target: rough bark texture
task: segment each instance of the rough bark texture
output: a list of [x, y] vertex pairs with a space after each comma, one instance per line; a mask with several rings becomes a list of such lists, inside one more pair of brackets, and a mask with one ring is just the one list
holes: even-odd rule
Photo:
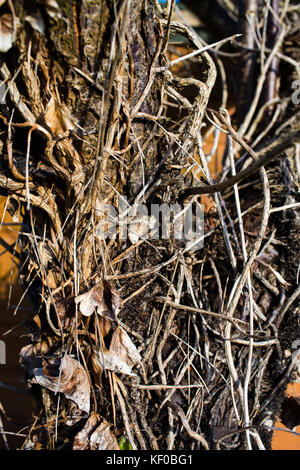
[[[261, 448], [270, 444], [269, 422], [279, 410], [286, 381], [295, 372], [298, 350], [291, 345], [297, 338], [297, 269], [299, 218], [294, 210], [269, 213], [269, 195], [274, 206], [297, 202], [299, 182], [294, 146], [288, 145], [275, 155], [267, 173], [260, 164], [260, 180], [256, 173], [244, 181], [239, 195], [243, 211], [248, 210], [241, 233], [236, 219], [241, 213], [231, 187], [203, 201], [211, 207], [204, 218], [206, 239], [203, 250], [186, 250], [186, 245], [175, 239], [143, 240], [142, 222], [131, 209], [134, 230], [126, 239], [101, 237], [102, 203], [109, 204], [119, 213], [125, 197], [129, 204], [175, 204], [193, 179], [182, 174], [199, 153], [206, 181], [212, 185], [199, 137], [217, 68], [207, 52], [192, 59], [198, 76], [183, 78], [178, 69], [167, 66], [167, 45], [170, 33], [184, 37], [191, 51], [202, 46], [196, 34], [182, 24], [170, 23], [167, 11], [163, 11], [151, 0], [16, 1], [4, 3], [3, 14], [10, 14], [15, 37], [12, 48], [1, 54], [0, 73], [7, 86], [6, 102], [1, 105], [1, 145], [0, 190], [10, 197], [9, 210], [22, 218], [20, 274], [20, 282], [32, 301], [33, 311], [26, 321], [31, 343], [21, 351], [21, 361], [33, 394], [37, 397], [37, 420], [23, 446], [30, 448], [118, 449], [122, 438], [134, 449], [168, 449]], [[287, 96], [285, 106], [271, 132], [260, 138], [260, 152], [267, 145], [299, 131], [299, 117]], [[254, 116], [237, 137], [228, 120], [219, 119], [242, 150], [257, 158], [243, 139], [254, 141], [258, 134], [248, 132]], [[230, 12], [231, 22], [236, 21], [234, 12]], [[292, 15], [285, 18], [293, 24]]]

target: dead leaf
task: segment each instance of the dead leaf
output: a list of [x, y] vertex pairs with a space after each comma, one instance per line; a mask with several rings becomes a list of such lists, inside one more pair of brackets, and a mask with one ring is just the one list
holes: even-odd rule
[[0, 52], [6, 53], [12, 46], [14, 41], [15, 32], [14, 29], [14, 23], [12, 14], [8, 13], [4, 13], [0, 18]]
[[91, 450], [120, 450], [116, 436], [112, 433], [110, 429], [110, 425], [107, 421], [103, 419], [103, 421], [97, 428], [93, 433], [90, 438], [90, 446]]
[[14, 196], [10, 196], [8, 199], [7, 209], [9, 213], [13, 219], [13, 222], [19, 223], [22, 219], [21, 212], [21, 207], [20, 203]]
[[80, 431], [78, 433], [75, 437], [73, 446], [73, 450], [83, 450], [88, 449], [90, 442], [89, 443], [89, 438], [91, 434], [100, 420], [100, 415], [94, 412], [92, 412], [87, 421], [83, 429]]
[[87, 292], [76, 297], [75, 300], [76, 304], [79, 304], [79, 309], [81, 313], [85, 316], [90, 316], [96, 311], [99, 315], [104, 316], [112, 320], [116, 320], [118, 314], [120, 310], [120, 297], [118, 292], [108, 281], [102, 280]]
[[81, 411], [75, 403], [76, 402], [70, 401], [69, 403], [68, 410], [68, 414], [66, 417], [66, 422], [65, 420], [66, 426], [72, 427], [77, 423], [82, 420], [83, 417], [86, 417], [86, 414]]
[[37, 344], [29, 344], [23, 347], [20, 352], [20, 363], [23, 368], [26, 369], [27, 375], [28, 377], [32, 377], [36, 368], [41, 367], [42, 363], [42, 355], [39, 343]]
[[55, 392], [60, 392], [64, 394], [66, 398], [75, 402], [80, 410], [88, 414], [90, 410], [90, 386], [88, 377], [86, 372], [82, 365], [79, 362], [68, 355], [64, 355], [62, 359], [58, 358], [48, 362], [47, 367], [34, 369], [34, 373], [37, 383], [46, 388]]
[[70, 325], [71, 317], [70, 310], [73, 311], [74, 297], [73, 295], [63, 298], [62, 298], [58, 295], [53, 294], [51, 301], [53, 300], [52, 304], [55, 310], [55, 313], [59, 322], [59, 324], [62, 328], [66, 328]]
[[131, 366], [121, 357], [115, 352], [107, 349], [103, 348], [103, 351], [97, 351], [97, 359], [101, 368], [103, 369], [110, 370], [116, 373], [120, 373], [134, 377], [136, 377], [136, 375], [132, 370]]
[[112, 327], [112, 323], [111, 320], [105, 317], [100, 317], [99, 322], [99, 326], [101, 333], [101, 334], [103, 338], [108, 335]]
[[125, 362], [132, 366], [140, 362], [141, 362], [141, 357], [136, 347], [126, 332], [122, 327], [118, 327], [113, 333], [110, 346], [110, 350], [115, 352], [115, 353], [123, 358]]
[[131, 370], [133, 366], [141, 361], [141, 357], [136, 347], [128, 335], [123, 328], [119, 327], [113, 332], [109, 350], [105, 349], [97, 351], [97, 359], [101, 368], [110, 370], [116, 373], [122, 373], [134, 377], [137, 375]]
[[25, 21], [26, 21], [30, 24], [33, 29], [44, 35], [45, 31], [45, 24], [41, 14], [37, 13], [37, 14], [31, 16], [29, 15], [25, 17]]
[[54, 19], [62, 18], [62, 14], [61, 14], [59, 6], [56, 0], [42, 0], [42, 2], [44, 5], [49, 16]]
[[75, 298], [75, 303], [79, 305], [79, 309], [81, 313], [85, 316], [91, 316], [98, 307], [100, 308], [103, 301], [103, 292], [100, 286], [96, 285], [88, 291], [76, 297]]
[[75, 437], [74, 441], [73, 450], [85, 450], [89, 449], [94, 450], [120, 450], [116, 437], [110, 430], [110, 425], [104, 418], [100, 425], [98, 425], [101, 419], [100, 415], [96, 413], [91, 413], [84, 427]]
[[49, 263], [54, 259], [55, 255], [51, 247], [42, 240], [37, 242], [38, 253], [39, 255], [39, 260], [42, 266], [46, 269]]
[[57, 314], [61, 320], [65, 319], [66, 315], [70, 308], [72, 308], [74, 301], [74, 296], [71, 295], [64, 298], [54, 296], [55, 304]]
[[64, 137], [67, 132], [75, 128], [70, 111], [63, 105], [60, 105], [52, 96], [47, 105], [46, 110], [44, 117], [45, 122], [55, 137]]

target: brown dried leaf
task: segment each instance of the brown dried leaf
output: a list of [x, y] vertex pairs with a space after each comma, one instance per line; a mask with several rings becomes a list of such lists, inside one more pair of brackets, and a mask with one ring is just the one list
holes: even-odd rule
[[43, 19], [40, 13], [37, 13], [31, 16], [29, 15], [25, 17], [25, 21], [26, 21], [30, 24], [33, 29], [44, 35], [45, 31], [45, 24]]
[[107, 281], [103, 280], [103, 299], [104, 301], [100, 312], [98, 308], [98, 314], [103, 315], [113, 320], [115, 320], [118, 314], [121, 309], [121, 302], [119, 293], [112, 285], [112, 284]]
[[64, 355], [62, 359], [56, 358], [52, 363], [49, 361], [46, 367], [34, 369], [35, 380], [42, 386], [56, 392], [64, 393], [65, 397], [75, 402], [80, 410], [88, 414], [90, 410], [90, 386], [88, 377], [86, 372], [82, 365], [78, 361], [67, 355]]
[[34, 370], [42, 365], [42, 357], [39, 345], [32, 344], [28, 344], [21, 349], [20, 354], [20, 363], [23, 368], [26, 369], [28, 376], [32, 376]]
[[98, 413], [92, 412], [87, 421], [83, 429], [80, 431], [78, 433], [75, 437], [73, 446], [73, 450], [83, 450], [88, 449], [90, 443], [89, 439], [91, 434], [100, 420], [100, 417]]
[[62, 17], [59, 6], [56, 0], [42, 0], [42, 2], [44, 5], [48, 14], [51, 18], [57, 19]]
[[68, 414], [66, 417], [66, 422], [65, 420], [66, 426], [72, 427], [77, 423], [82, 420], [82, 418], [88, 416], [80, 410], [75, 402], [71, 401], [69, 403], [68, 410]]
[[12, 14], [8, 13], [4, 13], [0, 18], [0, 52], [6, 53], [12, 46], [14, 41], [14, 23]]
[[16, 197], [12, 196], [11, 195], [8, 199], [7, 209], [9, 213], [13, 219], [13, 222], [19, 223], [21, 220], [21, 207], [20, 202]]
[[74, 300], [74, 296], [70, 295], [72, 296], [70, 296], [63, 298], [56, 298], [54, 295], [55, 302], [56, 312], [58, 316], [60, 319], [61, 320], [65, 319], [66, 315], [69, 310], [73, 305]]
[[46, 110], [44, 117], [45, 122], [52, 132], [55, 137], [61, 137], [65, 136], [66, 132], [75, 128], [72, 119], [71, 115], [68, 109], [63, 105], [58, 104], [56, 100], [52, 96], [47, 105]]
[[95, 353], [91, 355], [91, 360], [93, 373], [94, 377], [95, 385], [99, 388], [101, 389], [102, 387], [102, 375], [103, 369], [100, 364], [98, 357], [98, 354]]
[[44, 268], [48, 268], [47, 267], [50, 261], [52, 261], [55, 255], [53, 252], [53, 251], [50, 246], [43, 241], [38, 241], [37, 244], [38, 252], [39, 256], [39, 260]]
[[120, 373], [134, 377], [136, 377], [136, 375], [132, 370], [131, 366], [120, 356], [115, 352], [107, 349], [103, 349], [103, 351], [97, 351], [97, 359], [101, 368], [103, 369], [110, 370], [117, 373]]
[[132, 370], [133, 366], [141, 361], [141, 357], [135, 346], [123, 328], [119, 327], [113, 333], [109, 350], [104, 349], [97, 352], [97, 357], [99, 364], [102, 369], [107, 369], [117, 373], [122, 373], [133, 377], [137, 375]]
[[75, 298], [75, 303], [79, 305], [79, 309], [81, 313], [85, 316], [91, 316], [98, 307], [100, 308], [103, 301], [103, 291], [100, 285], [96, 285], [88, 291], [80, 295]]
[[102, 317], [99, 318], [99, 329], [100, 327], [101, 334], [103, 338], [108, 335], [112, 327], [112, 323], [110, 319], [107, 318], [102, 316]]
[[67, 328], [69, 325], [71, 320], [70, 309], [72, 312], [72, 309], [74, 301], [74, 296], [69, 296], [64, 298], [58, 297], [60, 296], [54, 294], [51, 300], [53, 301], [52, 304], [55, 310], [55, 311], [59, 325], [62, 328]]
[[110, 430], [110, 425], [104, 418], [100, 425], [98, 425], [101, 419], [100, 415], [96, 413], [91, 413], [84, 427], [76, 436], [74, 441], [73, 450], [85, 450], [89, 449], [94, 450], [120, 450], [117, 440], [115, 436]]
[[120, 310], [120, 297], [118, 292], [108, 281], [102, 280], [96, 285], [87, 292], [76, 297], [75, 302], [79, 304], [79, 308], [81, 312], [84, 316], [88, 316], [92, 315], [96, 311], [100, 315], [107, 317], [111, 320], [115, 320]]
[[97, 428], [93, 433], [90, 438], [90, 446], [91, 450], [120, 450], [116, 437], [110, 430], [110, 425], [107, 421], [103, 419], [103, 421]]
[[133, 366], [141, 361], [141, 357], [136, 347], [124, 329], [119, 326], [113, 333], [110, 346], [110, 350], [115, 352], [117, 355], [121, 356], [128, 365]]

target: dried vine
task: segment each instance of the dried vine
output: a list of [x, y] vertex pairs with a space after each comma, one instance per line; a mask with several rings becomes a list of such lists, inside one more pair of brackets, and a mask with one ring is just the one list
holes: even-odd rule
[[[240, 2], [240, 14], [245, 14], [245, 4], [254, 4], [252, 28], [246, 27], [246, 42], [220, 41], [210, 49], [190, 27], [172, 19], [176, 2], [170, 1], [164, 9], [153, 0], [46, 1], [5, 1], [0, 10], [0, 22], [8, 24], [9, 48], [1, 53], [0, 74], [6, 88], [0, 116], [1, 144], [0, 191], [9, 197], [8, 210], [21, 219], [19, 272], [22, 285], [34, 308], [25, 323], [31, 341], [21, 352], [21, 362], [33, 394], [40, 399], [39, 417], [29, 430], [22, 448], [119, 449], [123, 438], [134, 449], [263, 449], [269, 446], [273, 420], [279, 409], [286, 381], [299, 370], [296, 343], [299, 288], [296, 273], [299, 219], [296, 212], [299, 194], [299, 167], [294, 163], [300, 139], [299, 115], [288, 95], [276, 101], [279, 90], [269, 72], [276, 62], [276, 81], [280, 73], [279, 60], [286, 60], [287, 39], [297, 8], [290, 2], [267, 2], [258, 9], [258, 2]], [[173, 204], [189, 197], [189, 204], [209, 203], [204, 222], [204, 248], [195, 251], [174, 238], [148, 240], [135, 210], [137, 204]], [[246, 61], [239, 89], [245, 99], [245, 84], [252, 76], [251, 101], [236, 130], [227, 110], [211, 110], [209, 102], [219, 68], [223, 80], [222, 106], [226, 106], [225, 82], [227, 73], [221, 59], [245, 50]], [[213, 130], [217, 147], [220, 133], [227, 133], [227, 148], [219, 184], [210, 173], [203, 145]], [[104, 203], [130, 218], [131, 229], [124, 240], [119, 227], [114, 237], [103, 237]], [[238, 2], [217, 2], [226, 11], [237, 34]], [[187, 57], [182, 61], [182, 48], [167, 47], [175, 34], [185, 45]], [[267, 100], [262, 99], [266, 76], [269, 84]], [[264, 109], [272, 110], [262, 127]], [[195, 167], [207, 184], [196, 179]], [[252, 33], [254, 28], [261, 43], [257, 44]], [[273, 9], [277, 20], [269, 25]], [[195, 67], [197, 76], [188, 74]], [[176, 60], [169, 59], [175, 49]], [[281, 263], [288, 258], [285, 270]]]

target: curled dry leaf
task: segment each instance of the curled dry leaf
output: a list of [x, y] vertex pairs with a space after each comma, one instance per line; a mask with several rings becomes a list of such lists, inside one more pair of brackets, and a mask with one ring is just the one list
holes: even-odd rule
[[41, 349], [39, 345], [33, 344], [28, 344], [23, 347], [20, 352], [20, 363], [22, 367], [26, 370], [28, 377], [32, 377], [33, 376], [33, 372], [36, 368], [41, 367], [42, 363], [42, 353]]
[[136, 364], [141, 362], [141, 357], [136, 347], [126, 332], [122, 327], [118, 327], [113, 333], [110, 346], [110, 350], [114, 352], [125, 360], [129, 365], [133, 366]]
[[97, 351], [97, 359], [99, 364], [102, 369], [107, 369], [117, 373], [122, 373], [136, 378], [136, 374], [132, 370], [133, 366], [141, 361], [141, 357], [135, 346], [123, 328], [119, 327], [113, 333], [109, 350], [105, 349]]
[[[48, 315], [47, 317], [50, 327], [54, 326], [54, 330], [59, 330], [58, 335], [62, 334], [61, 333], [61, 329], [65, 329], [69, 326], [71, 319], [70, 311], [71, 313], [74, 301], [74, 296], [70, 296], [62, 298], [57, 294], [51, 294], [46, 301], [45, 305], [48, 310]], [[53, 313], [54, 322], [58, 328], [53, 325], [51, 318], [51, 313]], [[48, 285], [49, 283], [49, 276], [50, 272], [48, 272]], [[50, 324], [49, 322], [50, 317]]]
[[51, 247], [42, 240], [37, 242], [38, 253], [39, 255], [39, 260], [42, 266], [46, 269], [48, 265], [53, 259], [55, 255]]
[[40, 3], [44, 4], [44, 5], [49, 16], [54, 19], [61, 18], [62, 16], [61, 12], [60, 11], [59, 6], [56, 0], [42, 0], [42, 2]]
[[86, 372], [82, 365], [79, 362], [68, 355], [65, 355], [62, 359], [56, 358], [53, 363], [49, 362], [46, 367], [34, 369], [34, 373], [37, 383], [46, 388], [55, 392], [60, 392], [64, 394], [66, 398], [75, 402], [80, 410], [88, 414], [90, 410], [90, 386], [88, 377]]
[[134, 377], [136, 377], [136, 375], [132, 370], [131, 366], [126, 363], [123, 358], [119, 356], [114, 352], [110, 350], [103, 348], [103, 351], [97, 351], [97, 359], [101, 368], [103, 369], [110, 370], [116, 373], [120, 373]]
[[99, 327], [103, 338], [108, 335], [111, 330], [112, 326], [112, 323], [110, 319], [102, 316], [102, 317], [99, 318]]
[[47, 105], [46, 110], [44, 117], [45, 122], [55, 137], [64, 137], [67, 131], [72, 130], [75, 128], [70, 111], [62, 104], [61, 106], [52, 96]]
[[112, 320], [116, 320], [118, 314], [120, 310], [120, 297], [118, 292], [108, 281], [102, 280], [96, 285], [87, 292], [76, 297], [75, 301], [79, 306], [80, 312], [85, 316], [90, 316], [96, 311], [99, 315], [104, 316]]
[[14, 41], [15, 34], [14, 27], [14, 22], [12, 14], [8, 13], [4, 13], [0, 18], [0, 52], [6, 53], [12, 46]]
[[25, 17], [25, 21], [29, 23], [33, 29], [44, 35], [45, 31], [45, 24], [41, 15], [40, 14], [36, 14], [31, 16], [29, 15]]
[[103, 421], [97, 428], [93, 433], [90, 438], [90, 446], [91, 450], [120, 450], [116, 437], [110, 430], [110, 425], [107, 421], [103, 419]]
[[66, 426], [72, 427], [73, 426], [77, 423], [82, 420], [83, 417], [86, 417], [86, 414], [83, 414], [83, 413], [73, 401], [71, 401], [69, 402], [68, 411], [68, 415], [67, 413], [65, 424], [66, 422]]
[[19, 223], [21, 220], [22, 219], [21, 214], [21, 207], [20, 203], [17, 199], [16, 197], [12, 196], [8, 199], [7, 209], [13, 220], [13, 222]]
[[115, 436], [110, 430], [110, 425], [104, 418], [100, 425], [98, 425], [101, 419], [100, 415], [96, 413], [91, 413], [84, 427], [75, 437], [73, 446], [73, 450], [85, 450], [89, 449], [94, 450], [120, 450], [117, 440]]
[[56, 311], [56, 312], [58, 316], [61, 321], [66, 319], [66, 316], [70, 308], [72, 308], [74, 300], [74, 298], [72, 295], [64, 298], [62, 298], [54, 296]]
[[99, 422], [100, 420], [100, 415], [94, 412], [92, 412], [89, 417], [85, 425], [81, 431], [79, 431], [75, 437], [73, 445], [73, 450], [85, 450], [89, 448], [89, 438], [91, 434]]

